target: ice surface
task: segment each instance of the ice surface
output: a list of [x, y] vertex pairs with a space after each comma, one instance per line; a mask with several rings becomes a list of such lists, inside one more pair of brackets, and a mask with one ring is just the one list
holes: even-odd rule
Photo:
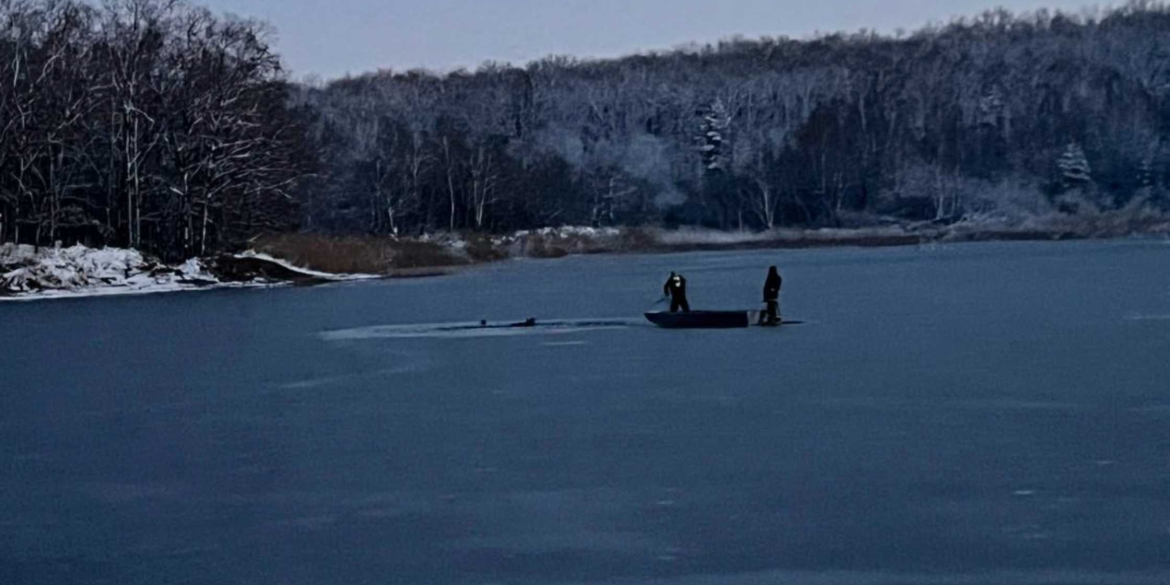
[[1131, 314], [1124, 317], [1125, 321], [1170, 321], [1170, 314]]
[[[309, 289], [288, 287], [247, 294], [161, 295], [80, 303], [0, 304], [0, 584], [82, 583], [218, 584], [277, 583], [744, 585], [772, 584], [1137, 585], [1170, 583], [1170, 456], [1169, 339], [1163, 321], [1125, 321], [1125, 315], [1170, 315], [1170, 248], [1158, 242], [976, 243], [926, 248], [788, 250], [586, 257], [504, 263], [434, 279], [384, 280]], [[800, 327], [677, 332], [650, 326], [641, 318], [671, 270], [685, 274], [694, 308], [754, 304], [772, 263], [784, 276], [786, 310], [807, 321]], [[443, 338], [443, 326], [529, 318], [579, 327], [586, 319], [630, 324], [560, 335], [533, 332], [481, 339]]]

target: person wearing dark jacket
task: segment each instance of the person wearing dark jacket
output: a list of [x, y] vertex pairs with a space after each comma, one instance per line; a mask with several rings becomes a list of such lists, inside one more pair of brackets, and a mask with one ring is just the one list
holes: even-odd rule
[[779, 295], [782, 284], [782, 279], [778, 271], [776, 266], [771, 266], [765, 281], [763, 292], [763, 299], [766, 305], [766, 311], [760, 315], [759, 324], [772, 326], [779, 325], [781, 321], [779, 310]]
[[672, 271], [664, 286], [664, 296], [669, 296], [671, 299], [670, 312], [677, 312], [681, 309], [684, 312], [690, 312], [689, 304], [686, 297], [686, 279]]

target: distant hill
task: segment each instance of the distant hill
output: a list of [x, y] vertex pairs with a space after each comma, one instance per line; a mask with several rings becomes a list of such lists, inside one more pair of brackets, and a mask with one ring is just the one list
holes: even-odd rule
[[1057, 212], [1080, 214], [1138, 203], [1165, 211], [1170, 170], [1170, 10], [1163, 3], [1139, 2], [1092, 17], [1042, 11], [1017, 17], [1001, 9], [897, 38], [867, 33], [829, 35], [811, 40], [735, 39], [712, 46], [594, 61], [555, 56], [520, 67], [488, 63], [474, 73], [378, 72], [302, 91], [300, 103], [313, 110], [327, 174], [310, 190], [305, 209], [318, 225], [343, 230], [505, 229], [550, 224], [698, 224], [719, 228], [791, 225], [835, 226], [865, 223], [878, 216], [949, 221], [981, 214], [1020, 216]]

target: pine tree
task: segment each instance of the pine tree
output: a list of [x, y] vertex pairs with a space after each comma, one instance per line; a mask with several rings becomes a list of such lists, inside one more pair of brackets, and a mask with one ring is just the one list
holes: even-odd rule
[[1083, 149], [1079, 144], [1071, 142], [1055, 162], [1060, 174], [1054, 201], [1061, 212], [1074, 214], [1093, 213], [1112, 206], [1112, 201], [1097, 189], [1093, 182], [1091, 168]]
[[1080, 145], [1074, 142], [1068, 145], [1057, 161], [1057, 165], [1061, 173], [1061, 183], [1066, 190], [1092, 183], [1091, 168], [1084, 152]]

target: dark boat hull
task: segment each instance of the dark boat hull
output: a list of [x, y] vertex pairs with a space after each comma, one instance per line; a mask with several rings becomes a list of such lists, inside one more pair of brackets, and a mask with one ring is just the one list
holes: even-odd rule
[[752, 321], [751, 314], [755, 311], [692, 311], [688, 312], [651, 312], [645, 313], [645, 317], [651, 322], [660, 327], [675, 329], [720, 329], [749, 327]]

